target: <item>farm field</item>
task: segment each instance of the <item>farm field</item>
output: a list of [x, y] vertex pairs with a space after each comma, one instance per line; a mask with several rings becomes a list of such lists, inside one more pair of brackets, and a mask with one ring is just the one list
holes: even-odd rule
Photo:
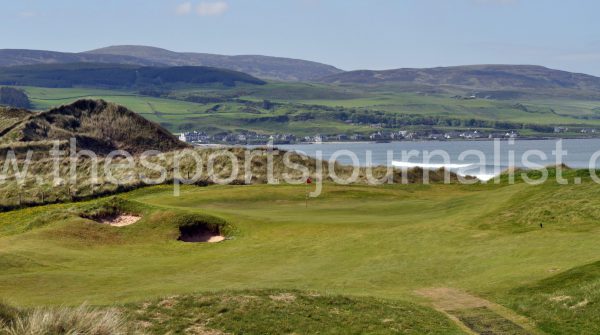
[[[120, 228], [97, 224], [79, 216], [86, 208], [102, 206], [103, 199], [86, 203], [53, 205], [0, 214], [0, 262], [4, 270], [0, 275], [0, 297], [18, 306], [94, 304], [99, 305], [127, 304], [128, 308], [149, 299], [177, 295], [189, 305], [196, 303], [186, 296], [193, 293], [200, 297], [225, 291], [232, 295], [266, 295], [260, 290], [277, 290], [270, 295], [291, 294], [300, 298], [313, 291], [321, 295], [382, 299], [426, 308], [432, 320], [440, 320], [434, 309], [462, 320], [476, 330], [479, 324], [491, 323], [500, 329], [511, 329], [516, 333], [541, 333], [560, 334], [575, 330], [585, 335], [599, 332], [597, 319], [600, 294], [597, 283], [599, 245], [597, 241], [599, 210], [597, 185], [587, 181], [580, 185], [559, 186], [549, 182], [543, 185], [395, 185], [375, 187], [325, 185], [323, 195], [305, 204], [305, 187], [276, 185], [184, 187], [180, 197], [173, 197], [171, 187], [161, 186], [142, 189], [118, 196], [128, 210], [142, 216], [142, 221]], [[227, 222], [226, 241], [214, 244], [186, 243], [176, 240], [181, 215], [193, 215]], [[458, 303], [449, 306], [445, 301], [458, 296]], [[568, 210], [576, 203], [580, 203], [580, 211]], [[255, 293], [235, 293], [249, 290]]]
[[[480, 120], [494, 122], [509, 122], [547, 126], [556, 125], [571, 125], [595, 127], [600, 125], [600, 102], [564, 99], [539, 100], [493, 100], [485, 99], [467, 100], [455, 99], [447, 95], [423, 95], [411, 93], [368, 92], [355, 89], [344, 89], [325, 85], [271, 83], [257, 88], [244, 86], [232, 89], [183, 89], [170, 93], [173, 99], [143, 96], [131, 91], [105, 90], [76, 88], [48, 88], [26, 87], [25, 90], [30, 97], [35, 109], [44, 110], [84, 98], [99, 98], [125, 106], [151, 120], [161, 124], [173, 132], [192, 130], [203, 130], [213, 133], [221, 131], [236, 131], [244, 130], [269, 134], [275, 132], [301, 135], [353, 133], [367, 134], [373, 131], [368, 125], [348, 124], [339, 119], [330, 109], [334, 108], [372, 115], [375, 111], [387, 113], [388, 117], [407, 115], [426, 117], [439, 117], [460, 120]], [[280, 104], [274, 108], [250, 107], [230, 99], [231, 95], [258, 103], [267, 100]], [[226, 97], [224, 102], [198, 103], [180, 100], [190, 96]], [[452, 131], [453, 127], [438, 125]], [[532, 131], [524, 128], [526, 134]]]

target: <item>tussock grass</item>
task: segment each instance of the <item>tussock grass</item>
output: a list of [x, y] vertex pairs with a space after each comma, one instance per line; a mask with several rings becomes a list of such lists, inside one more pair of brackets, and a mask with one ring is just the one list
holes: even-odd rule
[[115, 309], [110, 309], [102, 310], [83, 305], [76, 308], [61, 307], [59, 308], [37, 308], [30, 311], [21, 312], [6, 319], [0, 324], [0, 334], [5, 335], [119, 335], [132, 334], [120, 312]]
[[[10, 167], [6, 181], [0, 183], [0, 209], [8, 210], [36, 205], [69, 201], [76, 201], [125, 192], [148, 185], [143, 180], [158, 180], [160, 173], [142, 166], [140, 156], [134, 157], [134, 168], [113, 168], [110, 172], [113, 178], [119, 181], [120, 185], [112, 184], [104, 168], [107, 159], [100, 157], [98, 161], [98, 180], [92, 183], [92, 160], [82, 158], [77, 164], [77, 181], [73, 184], [69, 179], [71, 166], [69, 157], [61, 159], [58, 165], [61, 180], [54, 180], [54, 160], [42, 155], [33, 160], [27, 171], [27, 175], [22, 184], [17, 183], [15, 171]], [[265, 184], [270, 182], [268, 175], [268, 159], [266, 150], [258, 150], [255, 156], [246, 155], [246, 149], [237, 147], [225, 149], [236, 157], [238, 164], [237, 177], [230, 183], [235, 185], [256, 184]], [[165, 184], [172, 184], [175, 179], [187, 179], [193, 177], [197, 168], [196, 162], [190, 154], [184, 155], [182, 151], [170, 151], [162, 156], [148, 157], [147, 161], [165, 168], [166, 173]], [[217, 176], [209, 176], [208, 161], [220, 149], [208, 148], [193, 149], [201, 160], [202, 166], [198, 168], [203, 172], [195, 185], [202, 186], [213, 184], [219, 179], [225, 179], [232, 175], [233, 165], [230, 159], [224, 155], [217, 156], [213, 161], [213, 170]], [[445, 182], [446, 170], [426, 171], [420, 168], [413, 168], [405, 172], [398, 169], [393, 170], [393, 182], [397, 183], [422, 184], [426, 172], [429, 176], [429, 182], [433, 184]], [[286, 178], [300, 184], [304, 182], [301, 171], [286, 167], [283, 151], [273, 157], [273, 179], [283, 183]], [[317, 165], [322, 164], [324, 181], [331, 181], [329, 163], [317, 161], [313, 158], [294, 153], [290, 157], [290, 162], [305, 165], [314, 181], [317, 177]], [[346, 179], [352, 175], [353, 167], [336, 163], [332, 168], [339, 178]], [[384, 180], [388, 172], [386, 167], [374, 167], [372, 176], [379, 180]], [[365, 168], [360, 168], [355, 184], [366, 184], [368, 180]], [[127, 164], [126, 158], [118, 157], [112, 161], [114, 165]], [[179, 174], [175, 174], [176, 155], [182, 155], [179, 161]], [[448, 173], [450, 183], [458, 179], [455, 174]], [[246, 179], [246, 165], [252, 174]], [[24, 166], [22, 159], [18, 164], [20, 169]], [[0, 161], [0, 167], [4, 166], [5, 161]]]
[[19, 316], [21, 312], [20, 310], [6, 303], [0, 301], [0, 329], [7, 323], [16, 320]]

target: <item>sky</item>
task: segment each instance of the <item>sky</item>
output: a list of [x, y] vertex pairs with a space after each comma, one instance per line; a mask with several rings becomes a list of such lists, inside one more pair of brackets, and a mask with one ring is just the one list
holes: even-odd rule
[[241, 54], [258, 54], [311, 60], [333, 65], [344, 70], [447, 66], [473, 64], [532, 64], [600, 76], [600, 1], [595, 0], [84, 0], [0, 0], [0, 48], [79, 52], [111, 45], [131, 44], [155, 46], [177, 51], [200, 52], [234, 55]]

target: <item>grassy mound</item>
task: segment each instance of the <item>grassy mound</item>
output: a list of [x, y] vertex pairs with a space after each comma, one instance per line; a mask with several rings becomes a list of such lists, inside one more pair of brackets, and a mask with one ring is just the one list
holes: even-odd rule
[[143, 304], [129, 305], [127, 309], [133, 322], [140, 326], [145, 326], [145, 331], [151, 334], [183, 333], [204, 334], [220, 334], [224, 333], [237, 334], [366, 334], [461, 334], [461, 331], [440, 313], [431, 309], [404, 302], [396, 302], [367, 298], [352, 298], [340, 296], [330, 296], [300, 291], [257, 290], [251, 291], [214, 293], [170, 297]]
[[[563, 178], [568, 179], [572, 185], [559, 185], [554, 181], [556, 169], [549, 169], [549, 180], [542, 185], [535, 186], [515, 185], [523, 190], [512, 197], [499, 208], [493, 215], [486, 214], [477, 222], [478, 228], [489, 229], [496, 229], [514, 232], [528, 232], [538, 230], [543, 228], [558, 229], [565, 231], [587, 231], [599, 227], [600, 217], [600, 190], [595, 183], [591, 182], [589, 170], [564, 170]], [[539, 172], [528, 171], [529, 178], [539, 178]], [[572, 184], [576, 178], [580, 178], [581, 184]], [[516, 184], [522, 184], [519, 180]]]
[[[28, 208], [18, 211], [0, 214], [0, 236], [18, 236], [24, 234], [76, 248], [83, 246], [92, 247], [100, 247], [131, 244], [136, 245], [176, 242], [184, 230], [200, 227], [205, 231], [213, 233], [218, 236], [231, 237], [235, 234], [235, 228], [228, 222], [218, 217], [202, 213], [196, 213], [183, 210], [162, 209], [119, 197], [111, 197], [75, 204], [59, 204]], [[6, 265], [7, 269], [25, 266], [35, 260], [28, 257], [19, 257], [8, 254], [0, 254], [0, 265]], [[119, 225], [120, 229], [114, 229], [115, 224], [107, 222], [125, 216], [133, 216], [138, 217], [135, 225]]]
[[407, 302], [365, 298], [324, 295], [315, 292], [270, 290], [247, 290], [222, 292], [168, 297], [147, 302], [108, 308], [94, 308], [84, 305], [74, 308], [67, 307], [22, 309], [0, 304], [0, 335], [61, 334], [111, 335], [128, 334], [315, 334], [462, 334], [455, 324], [434, 310]]
[[52, 109], [38, 114], [24, 115], [23, 120], [0, 136], [0, 143], [9, 144], [16, 141], [31, 144], [38, 142], [59, 141], [67, 141], [72, 138], [77, 138], [78, 149], [91, 150], [98, 154], [107, 153], [113, 150], [124, 150], [134, 153], [140, 153], [146, 150], [154, 150], [167, 151], [187, 147], [184, 143], [179, 142], [174, 136], [160, 126], [121, 106], [100, 100], [80, 100], [71, 104]]
[[523, 287], [511, 291], [506, 299], [506, 303], [515, 310], [536, 320], [540, 328], [549, 334], [600, 334], [600, 261], [590, 264], [574, 268], [565, 272]]
[[84, 205], [80, 210], [80, 217], [88, 219], [98, 221], [102, 219], [102, 218], [113, 217], [123, 214], [139, 215], [142, 210], [143, 212], [142, 206], [133, 202], [117, 197], [112, 197], [110, 198], [101, 200]]

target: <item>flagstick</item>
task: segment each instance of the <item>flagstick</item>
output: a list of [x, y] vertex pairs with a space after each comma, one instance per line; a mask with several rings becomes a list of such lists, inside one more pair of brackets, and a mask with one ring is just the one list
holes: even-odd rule
[[309, 185], [307, 181], [306, 186], [306, 190], [305, 205], [306, 209], [308, 206], [309, 190]]

